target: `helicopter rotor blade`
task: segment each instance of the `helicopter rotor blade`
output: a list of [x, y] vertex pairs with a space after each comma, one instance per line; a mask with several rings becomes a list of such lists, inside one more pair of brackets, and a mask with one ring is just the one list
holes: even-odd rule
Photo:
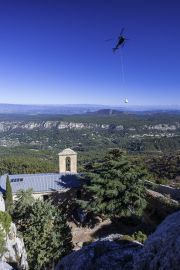
[[123, 34], [125, 28], [124, 27], [121, 29], [120, 36]]
[[107, 39], [105, 40], [106, 42], [114, 40], [114, 38], [109, 38], [111, 39]]

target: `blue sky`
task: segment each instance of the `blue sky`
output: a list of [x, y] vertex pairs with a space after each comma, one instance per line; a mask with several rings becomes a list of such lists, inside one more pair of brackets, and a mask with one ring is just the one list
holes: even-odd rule
[[[175, 104], [180, 105], [180, 2], [176, 0], [67, 0], [0, 0], [0, 103], [39, 104], [99, 104], [122, 105], [125, 97], [129, 98], [129, 105], [168, 105]], [[111, 49], [115, 44], [122, 27], [125, 27], [125, 34], [129, 39], [123, 49], [114, 54]], [[115, 41], [104, 42], [109, 38], [115, 38]], [[122, 66], [124, 71], [122, 74]]]

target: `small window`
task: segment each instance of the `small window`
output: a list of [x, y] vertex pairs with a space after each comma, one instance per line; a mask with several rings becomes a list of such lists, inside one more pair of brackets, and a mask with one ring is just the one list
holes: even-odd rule
[[71, 161], [70, 157], [66, 157], [66, 171], [68, 172], [69, 171], [70, 173], [71, 169]]
[[14, 178], [16, 179], [11, 179], [11, 182], [18, 182], [23, 181], [23, 178]]

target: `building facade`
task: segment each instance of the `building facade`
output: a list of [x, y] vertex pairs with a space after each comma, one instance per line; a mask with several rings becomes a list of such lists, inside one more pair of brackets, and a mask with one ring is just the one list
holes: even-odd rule
[[[39, 199], [46, 199], [51, 196], [55, 192], [60, 194], [72, 189], [77, 190], [80, 188], [80, 182], [78, 178], [77, 169], [77, 153], [72, 150], [68, 148], [59, 153], [59, 173], [46, 173], [30, 174], [26, 174], [8, 175], [11, 183], [13, 198], [16, 199], [16, 193], [20, 190], [25, 190], [32, 189], [34, 198]], [[5, 194], [7, 174], [0, 176], [0, 191]]]
[[77, 172], [77, 153], [69, 148], [67, 148], [58, 154], [59, 156], [59, 173], [63, 173], [70, 172], [74, 174], [78, 173]]

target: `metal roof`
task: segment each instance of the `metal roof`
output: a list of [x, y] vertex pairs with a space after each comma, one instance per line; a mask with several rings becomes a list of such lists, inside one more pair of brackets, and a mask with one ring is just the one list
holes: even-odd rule
[[[35, 192], [39, 193], [44, 192], [49, 192], [63, 190], [70, 188], [76, 188], [80, 186], [80, 183], [78, 179], [78, 175], [77, 174], [73, 174], [67, 173], [68, 174], [50, 173], [45, 173], [43, 174], [27, 174], [9, 175], [10, 183], [11, 181], [12, 192], [15, 193], [19, 190], [21, 189], [26, 190], [32, 188], [34, 193]], [[1, 192], [5, 192], [6, 188], [6, 182], [7, 174], [5, 175], [0, 176], [0, 190]]]

